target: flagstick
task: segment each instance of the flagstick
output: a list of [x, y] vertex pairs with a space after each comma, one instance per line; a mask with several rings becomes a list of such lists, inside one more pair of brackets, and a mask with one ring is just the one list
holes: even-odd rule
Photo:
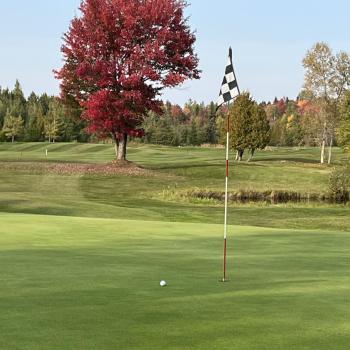
[[[229, 101], [240, 95], [240, 90], [237, 82], [232, 60], [232, 50], [230, 46], [229, 51], [229, 59], [228, 63], [226, 67], [225, 74], [221, 88], [218, 103], [218, 108], [222, 106], [226, 102], [228, 102], [228, 109], [229, 107]], [[228, 110], [227, 121], [226, 150], [226, 167], [225, 190], [225, 205], [224, 228], [224, 258], [223, 275], [222, 282], [227, 282], [227, 275], [226, 271], [227, 267], [227, 228], [228, 206], [228, 190], [229, 168], [229, 156], [230, 118], [229, 112]], [[237, 88], [238, 96], [234, 91], [235, 86]]]
[[[227, 228], [228, 206], [228, 190], [229, 168], [229, 138], [230, 118], [229, 114], [228, 112], [227, 119], [227, 125], [226, 146], [226, 168], [225, 189], [225, 206], [224, 227], [224, 265], [223, 278], [223, 282], [227, 281], [226, 280], [227, 255]], [[228, 102], [228, 106], [229, 108], [229, 104]]]

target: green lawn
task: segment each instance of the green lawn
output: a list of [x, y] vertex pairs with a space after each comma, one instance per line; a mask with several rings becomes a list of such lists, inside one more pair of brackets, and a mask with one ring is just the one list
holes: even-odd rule
[[[229, 262], [230, 282], [225, 284], [219, 282], [221, 267], [221, 225], [155, 222], [29, 215], [0, 214], [0, 260], [1, 286], [0, 299], [1, 349], [183, 349], [245, 349], [249, 350], [312, 349], [348, 349], [350, 340], [350, 310], [347, 306], [350, 301], [350, 232], [302, 231], [231, 226], [230, 230]], [[166, 279], [170, 285], [165, 288], [159, 288], [160, 279]]]
[[[259, 190], [271, 189], [278, 190], [315, 191], [324, 191], [327, 185], [330, 168], [319, 165], [319, 150], [315, 148], [281, 148], [272, 150], [258, 152], [253, 162], [249, 163], [244, 162], [240, 164], [232, 163], [231, 172], [231, 189], [242, 188], [248, 189], [253, 188]], [[179, 148], [144, 145], [134, 145], [129, 148], [129, 160], [150, 169], [155, 169], [163, 175], [172, 174], [172, 179], [166, 178], [168, 185], [172, 187], [175, 183], [184, 187], [192, 186], [213, 188], [223, 190], [223, 177], [225, 173], [225, 153], [223, 149], [203, 148]], [[111, 161], [114, 157], [114, 151], [112, 145], [92, 144], [66, 144], [20, 143], [18, 144], [0, 144], [0, 161], [12, 161], [21, 162], [30, 161], [53, 162], [82, 162], [101, 163]], [[340, 160], [348, 158], [337, 147], [334, 151], [334, 163], [338, 164]], [[49, 157], [44, 156], [47, 148]]]
[[[222, 223], [223, 213], [222, 205], [211, 203], [193, 203], [171, 198], [168, 193], [197, 188], [218, 190], [222, 191], [224, 186], [225, 166], [223, 149], [180, 148], [134, 145], [129, 149], [129, 159], [147, 168], [154, 170], [154, 176], [100, 176], [83, 175], [66, 176], [41, 173], [39, 164], [34, 162], [29, 169], [27, 163], [33, 161], [52, 162], [63, 161], [80, 162], [107, 162], [113, 159], [113, 149], [111, 145], [57, 144], [30, 144], [0, 144], [0, 211], [5, 212], [44, 214], [67, 216], [152, 220], [176, 222], [191, 222]], [[288, 190], [304, 192], [325, 192], [328, 188], [328, 180], [331, 167], [318, 165], [319, 149], [283, 149], [259, 152], [254, 162], [240, 164], [232, 162], [230, 184], [230, 190], [245, 189], [272, 190]], [[337, 206], [303, 205], [294, 206], [284, 205], [277, 206], [259, 205], [236, 205], [232, 204], [229, 211], [229, 223], [242, 225], [290, 228], [324, 228], [332, 230], [347, 230], [350, 226], [350, 207]], [[346, 156], [337, 148], [334, 153], [336, 164]], [[18, 162], [19, 169], [14, 170], [8, 169], [9, 162]], [[49, 158], [45, 157], [45, 148], [49, 148]], [[35, 163], [40, 169], [35, 171]]]
[[[153, 172], [146, 176], [62, 175], [43, 171], [42, 162], [103, 163], [113, 160], [112, 145], [52, 144], [0, 144], [0, 349], [9, 350], [94, 349], [203, 349], [266, 350], [295, 349], [299, 350], [348, 349], [350, 340], [350, 273], [350, 206], [304, 205], [231, 204], [229, 210], [229, 283], [220, 283], [222, 263], [223, 206], [217, 203], [181, 201], [166, 194], [196, 188], [222, 190], [225, 176], [223, 149], [175, 148], [140, 145], [131, 145], [128, 158]], [[331, 167], [318, 165], [319, 149], [283, 149], [259, 152], [252, 163], [232, 163], [230, 189], [276, 189], [306, 192], [326, 192]], [[339, 149], [335, 149], [335, 165], [347, 158]], [[169, 287], [159, 288], [160, 279], [168, 280]]]

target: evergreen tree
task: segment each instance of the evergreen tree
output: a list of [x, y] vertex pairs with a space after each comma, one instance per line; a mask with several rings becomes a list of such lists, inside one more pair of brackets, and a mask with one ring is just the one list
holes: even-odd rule
[[189, 133], [188, 126], [186, 125], [181, 125], [179, 129], [180, 133], [180, 145], [187, 145], [188, 143]]
[[66, 99], [64, 103], [59, 100], [62, 105], [63, 109], [63, 116], [62, 120], [64, 125], [62, 133], [62, 139], [66, 141], [71, 141], [75, 140], [81, 142], [87, 142], [90, 140], [90, 136], [86, 130], [87, 124], [85, 120], [81, 116], [83, 109], [79, 105], [74, 99]]
[[344, 95], [344, 96], [341, 103], [340, 111], [341, 119], [339, 127], [337, 130], [338, 141], [341, 146], [343, 146], [346, 151], [350, 152], [350, 91], [347, 91]]
[[252, 115], [254, 106], [254, 102], [248, 93], [244, 93], [238, 96], [233, 105], [229, 110], [230, 118], [230, 142], [231, 148], [235, 149], [237, 152], [236, 160], [242, 160], [245, 149], [250, 148], [250, 142], [252, 130]]
[[[44, 121], [46, 121], [46, 132], [50, 129], [49, 133], [57, 134], [57, 126], [59, 126], [58, 136], [53, 135], [53, 139], [59, 139], [63, 141], [68, 141], [77, 140], [83, 142], [89, 141], [89, 137], [85, 130], [86, 124], [81, 118], [82, 109], [75, 103], [65, 104], [54, 96], [49, 96], [45, 93], [38, 97], [34, 92], [26, 99], [24, 95], [20, 84], [17, 79], [13, 90], [5, 89], [0, 88], [0, 130], [3, 129], [4, 124], [7, 113], [14, 117], [22, 116], [23, 122], [23, 136], [25, 141], [41, 141], [45, 139]], [[1, 140], [5, 140], [5, 135], [2, 131], [1, 136]], [[54, 119], [56, 127], [49, 126]], [[53, 113], [58, 117], [53, 119]], [[57, 119], [60, 122], [57, 124]]]
[[15, 140], [15, 137], [19, 136], [23, 131], [23, 124], [24, 122], [21, 116], [16, 117], [12, 115], [8, 112], [5, 118], [5, 120], [3, 128], [3, 133], [4, 133], [6, 137], [11, 138], [12, 144]]
[[171, 121], [170, 117], [161, 117], [157, 116], [155, 120], [156, 120], [156, 126], [153, 130], [153, 132], [151, 138], [151, 142], [156, 144], [167, 145], [172, 145], [174, 138], [174, 128], [171, 127]]
[[242, 160], [245, 149], [249, 149], [252, 156], [255, 150], [265, 148], [270, 139], [270, 129], [266, 114], [262, 107], [259, 106], [251, 97], [249, 93], [244, 93], [237, 97], [237, 98], [230, 110], [230, 141], [231, 147], [237, 151], [237, 160]]
[[26, 141], [40, 141], [43, 139], [44, 129], [44, 117], [42, 107], [40, 103], [38, 98], [34, 92], [32, 92], [28, 99], [27, 106], [27, 113], [28, 123], [26, 129]]
[[188, 137], [188, 143], [193, 146], [195, 146], [199, 145], [199, 141], [197, 129], [197, 126], [194, 119], [192, 119], [192, 120]]
[[39, 99], [39, 102], [41, 105], [42, 110], [44, 115], [46, 115], [48, 113], [50, 101], [50, 97], [45, 93], [41, 95]]
[[6, 114], [6, 109], [7, 109], [5, 104], [0, 98], [0, 128], [2, 128], [4, 123], [4, 121]]
[[267, 118], [264, 108], [255, 103], [252, 112], [252, 125], [250, 139], [249, 144], [250, 156], [248, 160], [249, 161], [251, 160], [254, 154], [256, 149], [264, 149], [269, 143], [271, 139], [271, 134], [270, 125]]
[[24, 125], [27, 126], [27, 119], [26, 104], [26, 100], [23, 93], [21, 86], [18, 80], [16, 80], [15, 86], [13, 91], [11, 92], [12, 102], [11, 100], [10, 110], [10, 114], [15, 117], [17, 117], [21, 116], [22, 117], [24, 121]]
[[216, 105], [213, 103], [215, 102], [211, 102], [209, 109], [209, 113], [207, 125], [206, 130], [206, 142], [210, 143], [211, 144], [216, 144], [218, 140], [217, 136], [216, 119]]

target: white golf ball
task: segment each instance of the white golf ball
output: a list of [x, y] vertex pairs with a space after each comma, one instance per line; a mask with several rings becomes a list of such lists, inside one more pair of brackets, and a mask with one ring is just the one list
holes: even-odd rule
[[167, 282], [163, 280], [161, 281], [160, 282], [160, 286], [163, 287], [167, 285]]

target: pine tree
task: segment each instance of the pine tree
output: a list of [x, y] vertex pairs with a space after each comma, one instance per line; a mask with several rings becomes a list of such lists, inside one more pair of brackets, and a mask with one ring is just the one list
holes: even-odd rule
[[41, 141], [43, 136], [44, 130], [44, 117], [42, 107], [40, 103], [38, 98], [34, 92], [32, 92], [28, 99], [27, 104], [27, 112], [28, 124], [26, 128], [26, 141]]
[[27, 120], [26, 101], [21, 86], [18, 80], [16, 80], [15, 86], [13, 91], [11, 92], [12, 102], [11, 100], [10, 110], [10, 114], [15, 117], [17, 117], [21, 116], [21, 118], [23, 118], [25, 126], [27, 125]]
[[6, 114], [6, 109], [7, 109], [5, 104], [0, 98], [0, 128], [2, 128], [4, 123], [4, 121]]
[[252, 157], [256, 149], [264, 149], [270, 140], [270, 127], [264, 109], [255, 102], [251, 97], [249, 93], [242, 93], [236, 100], [229, 112], [230, 114], [230, 141], [231, 147], [237, 151], [237, 160], [242, 160], [245, 149], [250, 149]]
[[197, 128], [197, 126], [194, 119], [192, 119], [192, 120], [188, 137], [188, 141], [190, 145], [195, 146], [197, 146], [199, 143]]
[[209, 109], [209, 113], [207, 126], [206, 131], [206, 142], [210, 143], [211, 144], [216, 144], [217, 142], [217, 138], [216, 119], [216, 105], [213, 103], [215, 102], [211, 102]]
[[248, 160], [249, 161], [251, 160], [254, 154], [256, 149], [263, 149], [269, 144], [271, 137], [271, 132], [270, 127], [265, 111], [262, 107], [255, 103], [252, 112], [252, 126], [249, 144], [250, 156]]
[[234, 103], [229, 112], [230, 116], [230, 142], [231, 148], [235, 149], [237, 152], [236, 160], [242, 160], [245, 149], [250, 148], [250, 137], [252, 130], [252, 115], [254, 104], [254, 102], [248, 93], [243, 93], [236, 99]]

